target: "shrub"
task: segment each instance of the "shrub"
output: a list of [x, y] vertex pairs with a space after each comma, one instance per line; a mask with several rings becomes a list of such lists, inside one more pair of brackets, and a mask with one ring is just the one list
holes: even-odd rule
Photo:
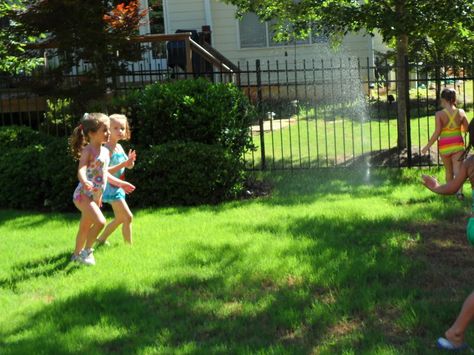
[[77, 183], [76, 170], [78, 165], [68, 153], [66, 138], [51, 137], [34, 131], [26, 127], [9, 127], [0, 129], [0, 148], [3, 152], [0, 156], [0, 207], [31, 209], [41, 209], [45, 207], [55, 210], [63, 210], [72, 208], [71, 200], [73, 191]]
[[0, 127], [0, 148], [2, 152], [14, 148], [25, 147], [29, 145], [41, 144], [45, 144], [51, 139], [47, 136], [31, 129], [31, 128], [23, 126], [8, 126], [4, 127]]
[[145, 146], [156, 145], [175, 141], [190, 142], [197, 142], [210, 145], [218, 145], [228, 150], [237, 156], [242, 156], [244, 152], [252, 147], [249, 129], [254, 112], [246, 96], [234, 84], [214, 84], [204, 79], [197, 79], [153, 84], [146, 87], [139, 97], [139, 110], [135, 129], [138, 143]]
[[217, 203], [233, 197], [240, 191], [244, 178], [241, 162], [220, 146], [193, 142], [169, 142], [141, 152], [135, 168], [127, 173], [127, 180], [138, 186], [136, 191], [129, 197], [131, 204], [143, 206], [170, 205], [174, 204], [183, 205], [195, 205], [205, 203]]
[[77, 174], [78, 163], [72, 157], [69, 153], [67, 138], [57, 138], [53, 137], [49, 143], [45, 147], [40, 167], [40, 177], [42, 184], [42, 189], [44, 192], [44, 207], [54, 210], [68, 210], [73, 209], [72, 198], [73, 192], [78, 183]]
[[40, 164], [42, 160], [44, 150], [44, 146], [40, 144], [35, 144], [24, 147], [11, 148], [3, 152], [0, 156], [0, 207], [35, 209], [43, 205], [44, 197], [41, 181], [39, 178]]

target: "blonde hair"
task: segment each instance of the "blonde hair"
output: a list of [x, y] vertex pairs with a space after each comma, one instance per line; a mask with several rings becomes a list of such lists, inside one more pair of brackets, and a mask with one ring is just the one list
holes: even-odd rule
[[124, 139], [128, 141], [131, 137], [131, 132], [127, 117], [125, 115], [121, 114], [113, 114], [109, 116], [110, 120], [119, 121], [124, 121], [125, 125], [125, 135]]
[[74, 129], [72, 134], [69, 140], [69, 144], [71, 152], [74, 158], [78, 159], [80, 158], [83, 147], [87, 144], [89, 139], [88, 135], [92, 132], [94, 133], [98, 131], [101, 127], [109, 122], [109, 117], [102, 113], [85, 113], [81, 119], [79, 125]]

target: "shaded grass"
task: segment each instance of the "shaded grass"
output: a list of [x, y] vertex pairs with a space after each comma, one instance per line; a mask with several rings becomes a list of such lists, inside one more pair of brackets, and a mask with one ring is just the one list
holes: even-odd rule
[[135, 211], [136, 243], [132, 249], [124, 246], [117, 232], [112, 238], [112, 246], [96, 251], [97, 267], [77, 267], [68, 263], [77, 226], [78, 214], [43, 214], [0, 210], [0, 232], [3, 256], [0, 260], [0, 347], [5, 354], [44, 353], [67, 354], [71, 353], [204, 354], [237, 353], [241, 354], [370, 353], [378, 354], [427, 353], [434, 351], [434, 341], [453, 320], [470, 288], [468, 281], [474, 270], [471, 251], [465, 239], [463, 214], [469, 207], [452, 198], [436, 196], [420, 186], [418, 170], [374, 170], [368, 178], [365, 171], [340, 169], [273, 174], [271, 178], [275, 187], [272, 197], [191, 208], [166, 208]]

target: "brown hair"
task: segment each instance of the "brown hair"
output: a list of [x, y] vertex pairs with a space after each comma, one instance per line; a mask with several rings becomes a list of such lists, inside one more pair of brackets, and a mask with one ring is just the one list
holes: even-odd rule
[[456, 102], [456, 92], [454, 89], [450, 88], [444, 88], [441, 93], [441, 97], [451, 104], [455, 104]]
[[85, 113], [81, 119], [79, 125], [74, 129], [72, 134], [69, 140], [69, 144], [71, 152], [74, 158], [78, 159], [80, 158], [83, 147], [87, 144], [89, 139], [88, 135], [92, 132], [94, 133], [98, 131], [101, 126], [109, 122], [109, 117], [102, 113]]
[[125, 140], [129, 140], [131, 137], [131, 132], [127, 117], [125, 115], [121, 114], [113, 114], [109, 116], [110, 120], [113, 120], [117, 121], [122, 120], [125, 122]]

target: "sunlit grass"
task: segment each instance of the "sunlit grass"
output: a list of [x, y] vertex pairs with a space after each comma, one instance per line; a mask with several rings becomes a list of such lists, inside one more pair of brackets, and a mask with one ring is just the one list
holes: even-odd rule
[[[121, 240], [120, 232], [112, 236], [112, 246], [96, 251], [97, 266], [77, 267], [68, 262], [74, 243], [79, 214], [52, 214], [0, 210], [0, 236], [2, 243], [0, 265], [0, 348], [2, 354], [54, 353], [193, 354], [233, 353], [292, 354], [317, 353], [367, 353], [408, 354], [434, 351], [434, 339], [449, 325], [470, 288], [469, 284], [454, 289], [440, 284], [433, 291], [428, 271], [435, 267], [449, 273], [464, 272], [461, 265], [457, 271], [425, 259], [423, 250], [429, 236], [419, 226], [440, 228], [453, 220], [463, 226], [462, 211], [468, 208], [451, 197], [437, 197], [419, 185], [419, 170], [373, 170], [369, 176], [363, 171], [340, 169], [274, 174], [272, 180], [275, 187], [271, 197], [190, 208], [164, 208], [135, 211], [135, 245], [130, 249]], [[458, 243], [467, 244], [461, 227]]]

